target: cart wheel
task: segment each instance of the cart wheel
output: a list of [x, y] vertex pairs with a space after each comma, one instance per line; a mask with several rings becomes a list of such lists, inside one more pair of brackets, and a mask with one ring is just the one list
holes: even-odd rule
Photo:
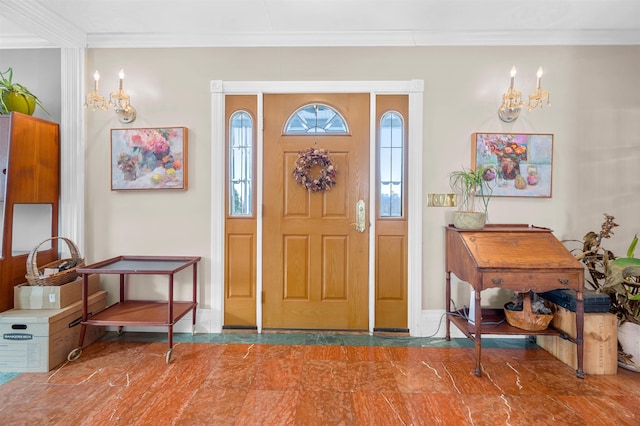
[[119, 326], [117, 330], [117, 335], [120, 336], [124, 333], [123, 326]]
[[169, 364], [171, 362], [172, 350], [173, 349], [168, 349], [167, 353], [166, 354], [166, 364]]
[[72, 362], [76, 360], [80, 357], [82, 353], [82, 349], [81, 347], [77, 347], [70, 352], [67, 357], [68, 361]]

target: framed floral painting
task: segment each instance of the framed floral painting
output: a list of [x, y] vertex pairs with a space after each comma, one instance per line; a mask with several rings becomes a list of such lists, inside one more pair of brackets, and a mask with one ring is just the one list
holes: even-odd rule
[[533, 197], [550, 198], [552, 190], [553, 140], [553, 134], [495, 133], [472, 133], [472, 167], [489, 167], [484, 177], [490, 184], [493, 196], [518, 197]]
[[187, 190], [188, 186], [187, 154], [188, 138], [187, 127], [170, 127], [166, 128], [111, 129], [111, 190], [139, 190], [162, 189]]

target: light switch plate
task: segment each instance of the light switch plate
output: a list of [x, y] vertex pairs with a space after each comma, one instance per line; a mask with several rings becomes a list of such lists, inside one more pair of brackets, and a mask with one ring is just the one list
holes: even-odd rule
[[428, 202], [427, 207], [456, 207], [456, 194], [428, 194]]

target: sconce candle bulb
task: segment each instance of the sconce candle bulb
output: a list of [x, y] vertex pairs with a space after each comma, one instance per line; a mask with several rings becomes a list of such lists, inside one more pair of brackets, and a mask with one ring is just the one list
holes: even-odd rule
[[542, 67], [539, 67], [537, 71], [537, 82], [536, 89], [539, 89], [540, 87], [541, 82], [541, 78], [543, 74], [543, 70]]
[[516, 68], [517, 67], [513, 66], [510, 73], [510, 88], [513, 89], [514, 87], [514, 83], [516, 72]]
[[123, 90], [124, 71], [122, 68], [119, 73], [119, 90]]

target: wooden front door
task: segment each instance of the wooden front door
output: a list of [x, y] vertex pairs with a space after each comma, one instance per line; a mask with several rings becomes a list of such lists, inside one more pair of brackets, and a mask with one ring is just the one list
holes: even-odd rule
[[[369, 187], [370, 103], [368, 94], [323, 94], [311, 95], [264, 95], [264, 134], [263, 245], [263, 328], [368, 330]], [[310, 192], [294, 180], [293, 171], [299, 152], [310, 146], [328, 150], [333, 163], [337, 168], [336, 184], [329, 192]], [[341, 134], [326, 133], [284, 134], [285, 125], [290, 116], [300, 108], [311, 103], [329, 106], [340, 113], [348, 125], [348, 132]], [[365, 230], [356, 230], [356, 208], [361, 199], [364, 206]], [[309, 173], [314, 177], [319, 170], [312, 168]]]

